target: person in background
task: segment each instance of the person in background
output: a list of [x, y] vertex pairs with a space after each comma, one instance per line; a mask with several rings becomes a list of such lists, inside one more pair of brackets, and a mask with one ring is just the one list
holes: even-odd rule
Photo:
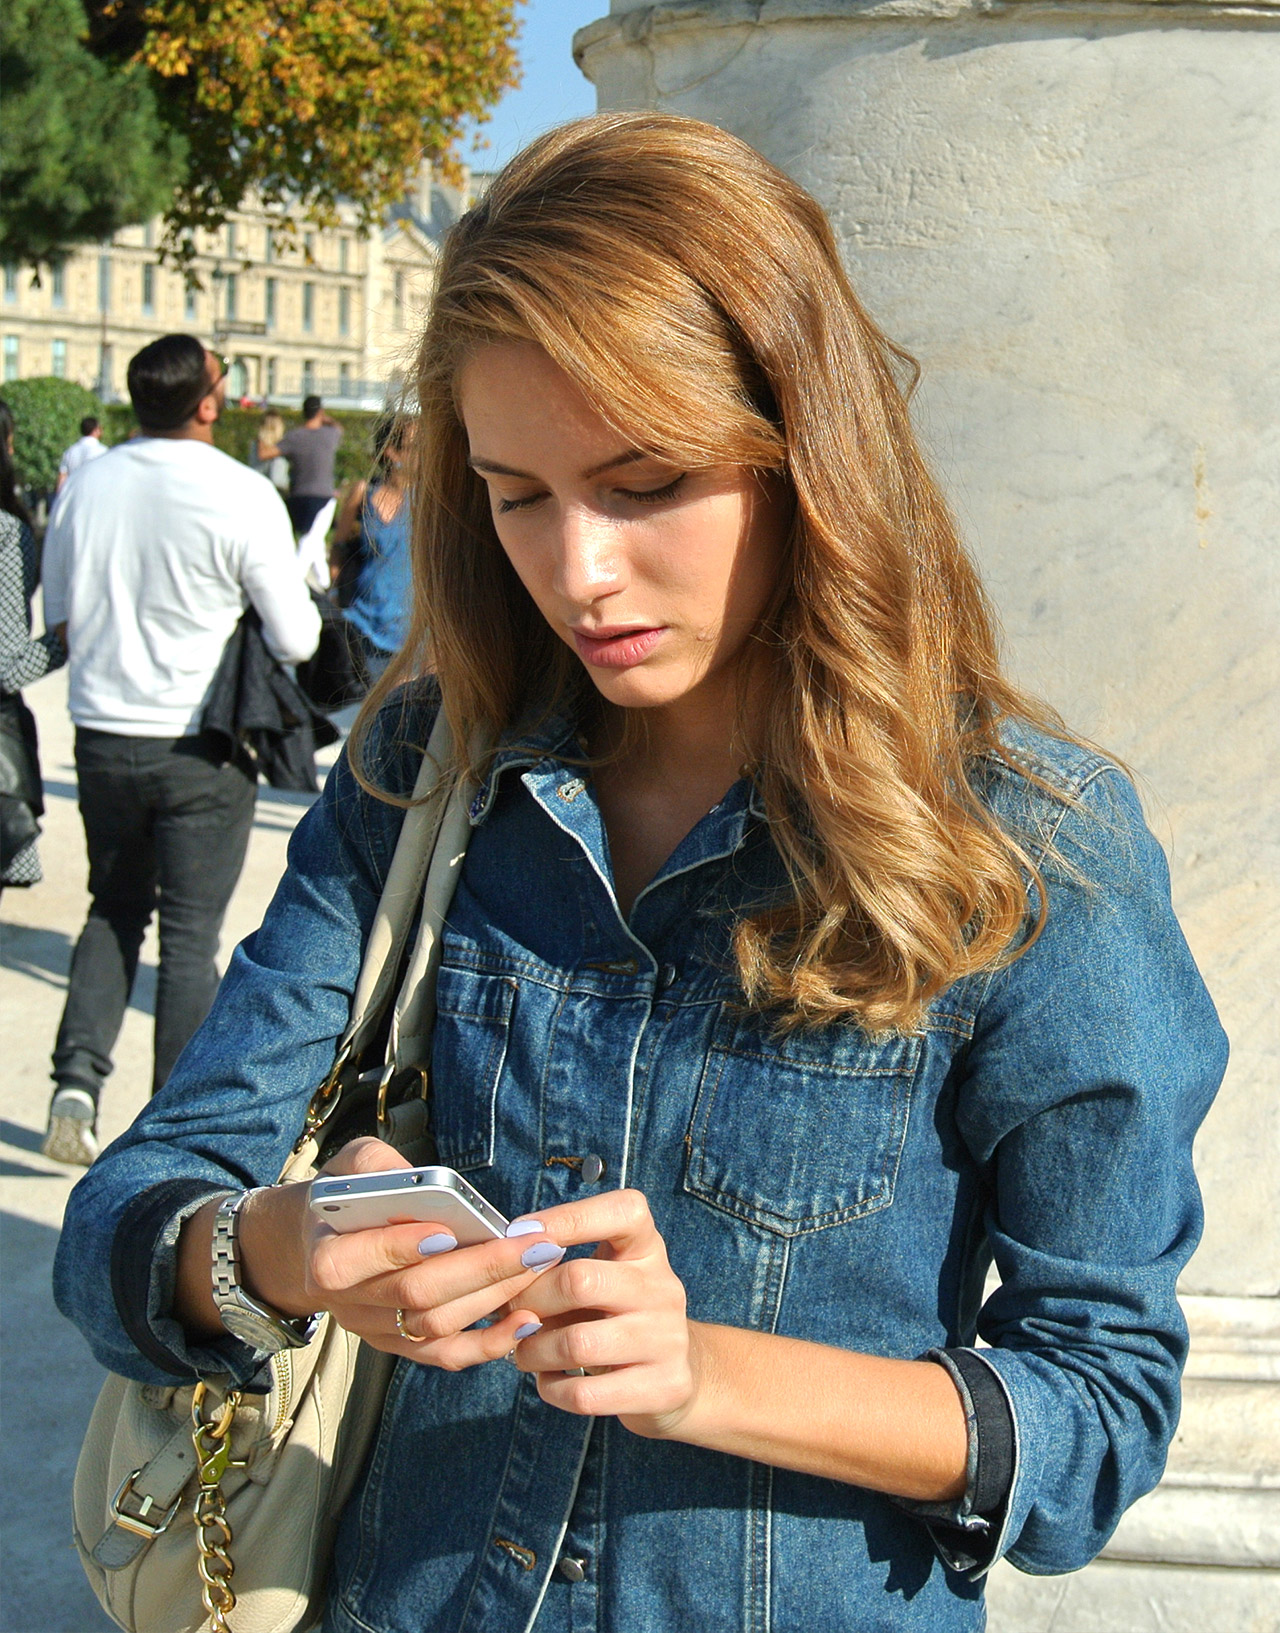
[[13, 416], [8, 404], [0, 399], [0, 887], [33, 885], [43, 878], [36, 844], [37, 820], [43, 809], [34, 719], [22, 698], [21, 689], [66, 662], [66, 647], [60, 636], [51, 632], [32, 638], [30, 604], [40, 576], [40, 555], [28, 514], [17, 494], [13, 462]]
[[80, 422], [80, 435], [77, 441], [70, 445], [64, 453], [60, 462], [55, 491], [55, 495], [61, 492], [71, 474], [83, 465], [99, 457], [108, 451], [101, 441], [101, 423], [95, 416], [84, 416]]
[[410, 615], [412, 588], [409, 536], [410, 504], [407, 490], [405, 456], [406, 421], [389, 413], [378, 421], [373, 432], [374, 470], [371, 482], [358, 479], [347, 493], [334, 532], [330, 556], [337, 596], [346, 618], [358, 637], [370, 682], [377, 680], [405, 639]]
[[301, 536], [308, 534], [320, 513], [335, 497], [335, 455], [343, 437], [343, 428], [324, 411], [321, 399], [313, 395], [305, 398], [302, 406], [303, 424], [288, 432], [278, 444], [278, 451], [288, 462], [290, 477], [287, 505], [295, 534]]
[[54, 1093], [43, 1151], [56, 1160], [86, 1164], [96, 1155], [95, 1117], [149, 920], [159, 911], [160, 959], [156, 998], [153, 1090], [160, 1087], [212, 1001], [218, 978], [215, 961], [220, 925], [243, 863], [255, 802], [256, 776], [240, 757], [227, 763], [200, 728], [202, 706], [226, 644], [248, 604], [257, 609], [270, 653], [284, 663], [302, 662], [318, 644], [319, 618], [297, 570], [292, 534], [283, 502], [269, 482], [213, 446], [213, 430], [223, 403], [225, 368], [193, 335], [170, 334], [143, 348], [129, 364], [129, 390], [142, 435], [114, 450], [111, 462], [84, 469], [62, 496], [45, 542], [44, 588], [47, 625], [66, 630], [80, 804], [88, 851], [91, 906], [72, 959], [68, 994], [53, 1056]]
[[267, 477], [281, 494], [287, 494], [290, 486], [290, 473], [287, 458], [280, 452], [279, 444], [285, 433], [284, 421], [279, 414], [269, 411], [263, 415], [255, 439], [251, 445], [247, 462], [251, 469]]

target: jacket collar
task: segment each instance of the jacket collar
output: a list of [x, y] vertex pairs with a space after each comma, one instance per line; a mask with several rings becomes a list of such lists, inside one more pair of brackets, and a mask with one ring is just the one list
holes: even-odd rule
[[[496, 797], [499, 781], [505, 772], [517, 768], [531, 768], [552, 760], [580, 757], [585, 753], [576, 718], [567, 711], [557, 711], [536, 721], [514, 728], [500, 742], [487, 774], [471, 803], [468, 815], [473, 828], [485, 820]], [[752, 782], [746, 804], [751, 815], [763, 819], [766, 812], [758, 786]]]

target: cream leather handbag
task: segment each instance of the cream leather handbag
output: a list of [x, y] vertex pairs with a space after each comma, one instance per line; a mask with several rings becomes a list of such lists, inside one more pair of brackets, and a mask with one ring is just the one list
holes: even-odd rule
[[[273, 1356], [267, 1393], [230, 1390], [215, 1378], [182, 1387], [150, 1386], [109, 1374], [91, 1418], [73, 1481], [75, 1538], [89, 1581], [106, 1612], [128, 1633], [301, 1633], [319, 1622], [335, 1527], [377, 1428], [394, 1358], [367, 1346], [325, 1316], [309, 1345]], [[427, 1075], [441, 928], [457, 882], [470, 830], [468, 807], [474, 790], [464, 778], [451, 780], [452, 740], [441, 710], [414, 791], [416, 803], [407, 813], [368, 943], [348, 1025], [330, 1073], [311, 1101], [299, 1139], [278, 1182], [311, 1178], [327, 1140], [363, 1100], [372, 1126], [413, 1160], [427, 1160]], [[384, 1019], [419, 900], [423, 903], [419, 933], [393, 1010], [384, 1061], [371, 1072], [360, 1059]]]

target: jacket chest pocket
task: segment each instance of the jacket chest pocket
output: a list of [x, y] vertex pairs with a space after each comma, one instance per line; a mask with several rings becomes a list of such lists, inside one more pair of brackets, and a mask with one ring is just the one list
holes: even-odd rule
[[795, 1236], [839, 1225], [890, 1206], [906, 1133], [912, 1085], [920, 1059], [921, 1039], [912, 1037], [875, 1042], [848, 1025], [788, 1036], [773, 1035], [757, 1018], [723, 1014], [713, 1037], [686, 1137], [685, 1190], [714, 1207], [782, 1236]]
[[517, 983], [511, 978], [478, 975], [471, 971], [441, 968], [436, 995], [436, 1018], [432, 1050], [431, 1119], [439, 1161], [458, 1170], [485, 1168], [493, 1164], [497, 1091], [507, 1054]]

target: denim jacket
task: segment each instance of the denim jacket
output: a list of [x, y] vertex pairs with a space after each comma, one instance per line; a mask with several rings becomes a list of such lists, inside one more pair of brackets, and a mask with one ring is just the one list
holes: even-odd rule
[[[872, 1037], [852, 1023], [782, 1036], [742, 1006], [728, 945], [732, 916], [785, 884], [753, 787], [742, 781], [683, 840], [624, 920], [616, 905], [602, 819], [567, 722], [504, 748], [472, 807], [473, 836], [445, 934], [433, 1051], [434, 1126], [440, 1152], [510, 1217], [618, 1184], [645, 1192], [695, 1317], [900, 1358], [984, 1341], [1014, 1421], [1014, 1480], [983, 1563], [1002, 1553], [1029, 1573], [1071, 1571], [1094, 1556], [1128, 1505], [1157, 1482], [1177, 1419], [1186, 1334], [1173, 1289], [1202, 1227], [1191, 1142], [1225, 1068], [1226, 1042], [1171, 911], [1166, 866], [1126, 779], [1103, 758], [1020, 727], [1008, 747], [1059, 799], [994, 757], [976, 768], [989, 807], [1046, 861], [1049, 919], [1038, 941], [1013, 965], [959, 982], [936, 1001], [918, 1035]], [[339, 1529], [325, 1633], [676, 1633], [958, 1633], [983, 1627], [981, 1568], [935, 1546], [936, 1521], [974, 1523], [963, 1501], [948, 1512], [690, 1446], [635, 1438], [614, 1420], [573, 1417], [541, 1403], [532, 1380], [501, 1362], [455, 1375], [402, 1360], [396, 1367], [375, 1446]], [[343, 760], [290, 842], [290, 866], [259, 930], [236, 950], [212, 1011], [163, 1090], [74, 1190], [55, 1270], [57, 1299], [109, 1369], [157, 1383], [200, 1369], [248, 1379], [261, 1359], [232, 1339], [191, 1347], [170, 1314], [178, 1223], [212, 1191], [273, 1180], [341, 1031], [403, 812], [362, 793]], [[409, 789], [431, 717], [421, 701], [384, 734], [378, 768], [385, 787]], [[145, 1312], [130, 1311], [126, 1288], [142, 1254]], [[984, 1275], [993, 1256], [1001, 1285], [983, 1302]]]

